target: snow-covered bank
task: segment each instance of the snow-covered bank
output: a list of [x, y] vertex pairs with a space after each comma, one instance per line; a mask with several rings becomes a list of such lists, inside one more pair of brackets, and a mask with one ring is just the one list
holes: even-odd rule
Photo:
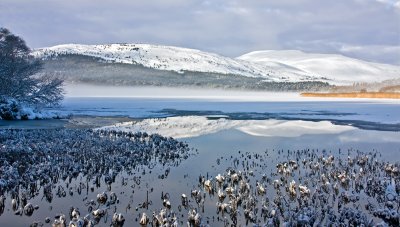
[[250, 135], [257, 136], [295, 137], [307, 134], [335, 134], [356, 129], [351, 126], [343, 126], [335, 125], [327, 121], [321, 121], [317, 122], [307, 121], [265, 120], [230, 120], [222, 118], [212, 120], [203, 116], [185, 116], [183, 117], [155, 118], [151, 119], [147, 119], [137, 122], [129, 122], [121, 123], [110, 126], [101, 127], [100, 129], [121, 131], [126, 132], [146, 132], [152, 134], [156, 133], [166, 137], [183, 138], [194, 137], [218, 132], [224, 130], [235, 129]]
[[42, 119], [65, 118], [69, 116], [56, 110], [44, 109], [38, 109], [23, 103], [19, 103], [19, 102], [13, 99], [0, 99], [0, 120], [21, 120]]

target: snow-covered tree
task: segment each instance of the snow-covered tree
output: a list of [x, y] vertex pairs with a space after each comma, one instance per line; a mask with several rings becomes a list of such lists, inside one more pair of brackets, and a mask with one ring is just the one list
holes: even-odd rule
[[11, 99], [16, 101], [19, 103], [38, 107], [42, 106], [57, 105], [63, 98], [63, 82], [61, 79], [48, 74], [40, 73], [44, 63], [30, 55], [30, 50], [23, 39], [13, 34], [7, 28], [0, 28], [0, 103]]

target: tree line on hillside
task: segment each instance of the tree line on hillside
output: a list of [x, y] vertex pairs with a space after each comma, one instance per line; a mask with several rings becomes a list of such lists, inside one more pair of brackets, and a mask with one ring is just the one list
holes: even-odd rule
[[320, 91], [329, 89], [332, 86], [327, 83], [318, 81], [286, 82], [276, 82], [263, 78], [249, 77], [238, 75], [203, 72], [197, 72], [185, 71], [180, 73], [173, 71], [159, 70], [145, 67], [141, 65], [105, 62], [104, 60], [98, 58], [73, 54], [65, 54], [45, 59], [44, 72], [53, 73], [57, 72], [62, 74], [64, 80], [74, 83], [82, 83], [102, 85], [125, 86], [157, 86], [180, 87], [193, 87], [254, 90], [271, 91]]

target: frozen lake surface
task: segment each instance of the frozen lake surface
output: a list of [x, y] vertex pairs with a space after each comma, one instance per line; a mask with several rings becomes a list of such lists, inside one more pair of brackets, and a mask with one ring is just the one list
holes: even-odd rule
[[[352, 125], [359, 128], [365, 129], [389, 131], [400, 131], [400, 100], [330, 99], [326, 100], [302, 98], [290, 93], [252, 93], [239, 99], [235, 96], [194, 96], [190, 98], [182, 98], [182, 96], [148, 97], [67, 97], [63, 102], [61, 108], [56, 109], [63, 115], [101, 117], [94, 120], [100, 121], [99, 126], [111, 124], [103, 118], [131, 118], [135, 119], [160, 118], [175, 116], [204, 116], [216, 118], [220, 117], [237, 120], [263, 120], [267, 119], [284, 120], [298, 120], [319, 121], [326, 120], [338, 125]], [[27, 122], [0, 121], [0, 127], [4, 128], [11, 127], [56, 127], [67, 122], [56, 120], [45, 120], [47, 121]], [[265, 95], [257, 99], [257, 95]], [[275, 95], [278, 101], [273, 101]]]
[[[337, 124], [353, 124], [357, 127], [369, 129], [400, 131], [400, 101], [396, 100], [336, 100], [324, 101], [301, 99], [294, 101], [290, 101], [291, 99], [284, 101], [255, 101], [251, 99], [244, 101], [234, 99], [230, 100], [225, 98], [217, 99], [209, 99], [197, 98], [193, 99], [173, 98], [134, 98], [130, 97], [126, 98], [116, 97], [112, 98], [96, 97], [85, 98], [71, 97], [65, 100], [61, 109], [62, 113], [66, 114], [100, 116], [124, 116], [134, 118], [145, 118], [194, 115], [199, 116], [221, 115], [231, 119], [267, 119], [302, 120], [327, 120]], [[279, 92], [274, 94], [279, 97]]]

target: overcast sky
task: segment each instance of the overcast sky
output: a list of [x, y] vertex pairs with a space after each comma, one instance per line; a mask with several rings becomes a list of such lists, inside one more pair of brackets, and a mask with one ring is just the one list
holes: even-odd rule
[[198, 49], [217, 53], [226, 56], [235, 57], [250, 51], [272, 49], [296, 49], [310, 52], [327, 53], [338, 53], [367, 60], [400, 65], [400, 0], [208, 0], [74, 0], [0, 0], [0, 27], [5, 27], [24, 38], [29, 46], [35, 48], [67, 43], [95, 44], [108, 43], [145, 43], [171, 45]]

